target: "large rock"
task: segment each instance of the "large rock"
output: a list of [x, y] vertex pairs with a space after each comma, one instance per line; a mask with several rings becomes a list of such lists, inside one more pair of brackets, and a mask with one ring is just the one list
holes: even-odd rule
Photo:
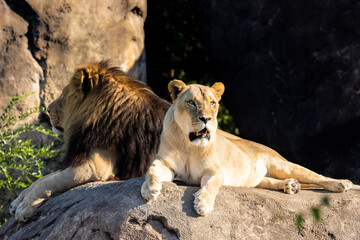
[[[74, 189], [53, 197], [46, 201], [27, 223], [17, 223], [12, 217], [0, 229], [0, 239], [6, 240], [31, 239], [193, 239], [279, 239], [360, 239], [360, 203], [359, 192], [351, 192], [339, 194], [316, 191], [304, 190], [295, 195], [287, 195], [281, 192], [259, 189], [227, 187], [221, 188], [215, 203], [215, 208], [211, 214], [205, 217], [198, 217], [193, 208], [193, 194], [197, 191], [198, 187], [179, 186], [174, 183], [166, 183], [158, 200], [151, 204], [147, 203], [140, 195], [140, 188], [144, 178], [136, 178], [124, 182], [92, 183]], [[330, 200], [330, 206], [320, 208], [323, 221], [315, 222], [310, 212], [310, 207], [317, 207], [325, 194]], [[295, 214], [303, 214], [305, 221], [303, 230], [299, 232], [294, 222]]]
[[[37, 61], [32, 56], [28, 48], [28, 43], [26, 35], [28, 30], [26, 21], [11, 10], [3, 0], [1, 0], [0, 3], [0, 82], [0, 109], [4, 108], [9, 102], [9, 97], [22, 95], [26, 93], [35, 93], [27, 98], [24, 106], [33, 107], [40, 104], [40, 83], [43, 79], [43, 72]], [[24, 110], [21, 106], [18, 110]]]
[[203, 0], [202, 4], [207, 44], [216, 80], [225, 82], [225, 103], [234, 117], [243, 137], [269, 145], [288, 156], [294, 161], [300, 162], [326, 174], [338, 177], [347, 177], [360, 181], [359, 169], [360, 165], [358, 160], [360, 139], [358, 132], [360, 128], [360, 44], [360, 6], [356, 0], [344, 1], [268, 1], [264, 0], [224, 1], [209, 1]]
[[34, 96], [23, 105], [29, 107], [42, 104], [46, 106], [56, 98], [67, 83], [77, 65], [105, 59], [110, 59], [113, 65], [117, 66], [137, 79], [145, 81], [146, 77], [145, 72], [144, 32], [143, 27], [147, 12], [146, 0], [113, 0], [107, 1], [95, 0], [91, 1], [85, 0], [74, 1], [66, 0], [62, 1], [52, 0], [45, 1], [39, 0], [0, 0], [0, 110], [7, 102], [7, 97], [27, 92], [35, 92]]

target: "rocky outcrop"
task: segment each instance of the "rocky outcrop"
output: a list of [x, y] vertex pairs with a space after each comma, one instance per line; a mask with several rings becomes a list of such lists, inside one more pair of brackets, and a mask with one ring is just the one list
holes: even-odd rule
[[[166, 183], [158, 200], [150, 204], [141, 197], [140, 188], [144, 178], [136, 178], [124, 182], [90, 183], [53, 197], [46, 201], [27, 223], [17, 223], [12, 217], [0, 229], [0, 239], [7, 240], [16, 239], [194, 239], [327, 239], [360, 239], [360, 214], [358, 210], [360, 206], [359, 192], [350, 192], [338, 194], [312, 190], [302, 190], [298, 195], [287, 195], [281, 192], [259, 189], [227, 187], [222, 187], [215, 203], [215, 207], [212, 213], [205, 217], [198, 217], [193, 208], [193, 195], [199, 187], [189, 187], [178, 185], [174, 183]], [[310, 208], [318, 206], [324, 194], [328, 196], [330, 206], [321, 208], [320, 216], [322, 220], [316, 223], [310, 212]], [[296, 214], [302, 214], [305, 221], [303, 230], [299, 232], [294, 221]]]
[[313, 2], [297, 0], [293, 1], [202, 1], [202, 11], [204, 18], [207, 46], [215, 74], [214, 79], [225, 82], [225, 103], [236, 120], [241, 136], [273, 147], [294, 161], [299, 162], [325, 174], [337, 177], [345, 177], [360, 181], [359, 169], [360, 165], [358, 160], [360, 139], [358, 133], [360, 126], [360, 34], [358, 26], [360, 22], [360, 6], [357, 1], [325, 1]]
[[67, 83], [77, 65], [105, 59], [110, 59], [113, 65], [117, 66], [137, 79], [146, 80], [144, 44], [144, 22], [146, 17], [147, 9], [145, 0], [102, 1], [98, 0], [93, 1], [81, 0], [77, 1], [35, 0], [0, 0], [0, 110], [7, 102], [8, 97], [34, 91], [36, 93], [24, 103], [23, 107], [32, 107], [36, 104], [46, 106], [56, 98]]
[[27, 98], [27, 102], [24, 107], [33, 107], [40, 104], [40, 82], [43, 81], [43, 71], [28, 49], [28, 42], [25, 34], [28, 32], [26, 21], [11, 10], [3, 0], [1, 0], [0, 3], [0, 81], [0, 109], [4, 108], [9, 102], [9, 97], [22, 95], [22, 94], [34, 92], [34, 94]]

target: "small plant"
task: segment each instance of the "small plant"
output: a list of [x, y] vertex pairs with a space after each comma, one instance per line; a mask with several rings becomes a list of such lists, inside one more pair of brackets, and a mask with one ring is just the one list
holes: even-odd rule
[[301, 232], [304, 228], [304, 223], [305, 221], [302, 214], [300, 213], [301, 214], [296, 214], [295, 217], [295, 222], [298, 232]]
[[[321, 209], [325, 206], [330, 206], [330, 198], [326, 195], [322, 197], [320, 204], [316, 205], [311, 207], [310, 210], [315, 221], [316, 222], [320, 222], [321, 220]], [[304, 224], [305, 220], [302, 213], [300, 213], [295, 215], [295, 224], [297, 229], [300, 234], [304, 228]]]
[[59, 154], [59, 150], [54, 149], [54, 144], [38, 146], [34, 145], [30, 139], [22, 139], [21, 134], [31, 131], [36, 131], [42, 134], [50, 135], [58, 139], [60, 139], [48, 129], [46, 129], [42, 126], [37, 126], [33, 124], [25, 124], [21, 126], [19, 123], [33, 114], [39, 112], [39, 108], [35, 107], [17, 116], [12, 115], [11, 112], [18, 103], [24, 98], [31, 94], [26, 94], [18, 97], [11, 97], [8, 105], [4, 108], [0, 118], [0, 198], [1, 202], [0, 207], [0, 226], [6, 221], [9, 216], [7, 208], [11, 201], [15, 199], [20, 190], [27, 187], [35, 180], [43, 176], [44, 164], [44, 159], [53, 158], [57, 157]]
[[224, 105], [220, 105], [218, 115], [218, 124], [219, 128], [225, 131], [239, 136], [240, 132], [236, 125], [235, 121], [229, 111]]

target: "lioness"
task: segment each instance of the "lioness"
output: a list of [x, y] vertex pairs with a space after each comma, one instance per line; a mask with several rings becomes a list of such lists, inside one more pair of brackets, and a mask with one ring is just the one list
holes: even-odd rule
[[186, 86], [181, 80], [174, 80], [169, 83], [168, 87], [173, 103], [166, 114], [162, 131], [159, 150], [155, 161], [151, 164], [141, 189], [142, 196], [149, 201], [154, 200], [159, 196], [163, 181], [172, 181], [175, 175], [188, 184], [201, 184], [200, 190], [195, 193], [194, 208], [199, 215], [207, 215], [213, 208], [214, 202], [219, 189], [223, 185], [264, 188], [268, 189], [281, 190], [289, 194], [297, 193], [300, 189], [300, 183], [315, 184], [327, 190], [337, 192], [344, 192], [353, 187], [359, 189], [359, 186], [354, 185], [348, 180], [337, 180], [325, 177], [296, 164], [287, 161], [275, 151], [263, 145], [234, 136], [217, 129], [217, 117], [219, 102], [224, 91], [224, 84], [216, 83], [211, 87], [195, 84]]
[[164, 115], [171, 104], [156, 95], [144, 84], [131, 78], [117, 68], [111, 68], [108, 63], [103, 61], [78, 68], [68, 84], [64, 89], [60, 97], [48, 106], [48, 110], [51, 122], [54, 128], [58, 130], [64, 137], [66, 152], [64, 158], [66, 168], [43, 177], [39, 179], [21, 193], [11, 204], [10, 211], [18, 221], [26, 221], [43, 201], [55, 193], [64, 191], [84, 183], [92, 181], [105, 181], [116, 177], [120, 179], [127, 179], [144, 175], [155, 156], [159, 145], [160, 136]]

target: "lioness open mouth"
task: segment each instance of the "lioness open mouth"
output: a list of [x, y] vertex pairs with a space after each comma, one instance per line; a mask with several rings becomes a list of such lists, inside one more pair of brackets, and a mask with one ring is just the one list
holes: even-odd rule
[[190, 132], [189, 135], [190, 141], [193, 141], [197, 139], [201, 139], [204, 138], [208, 140], [210, 139], [210, 132], [205, 128], [200, 131], [198, 132]]

